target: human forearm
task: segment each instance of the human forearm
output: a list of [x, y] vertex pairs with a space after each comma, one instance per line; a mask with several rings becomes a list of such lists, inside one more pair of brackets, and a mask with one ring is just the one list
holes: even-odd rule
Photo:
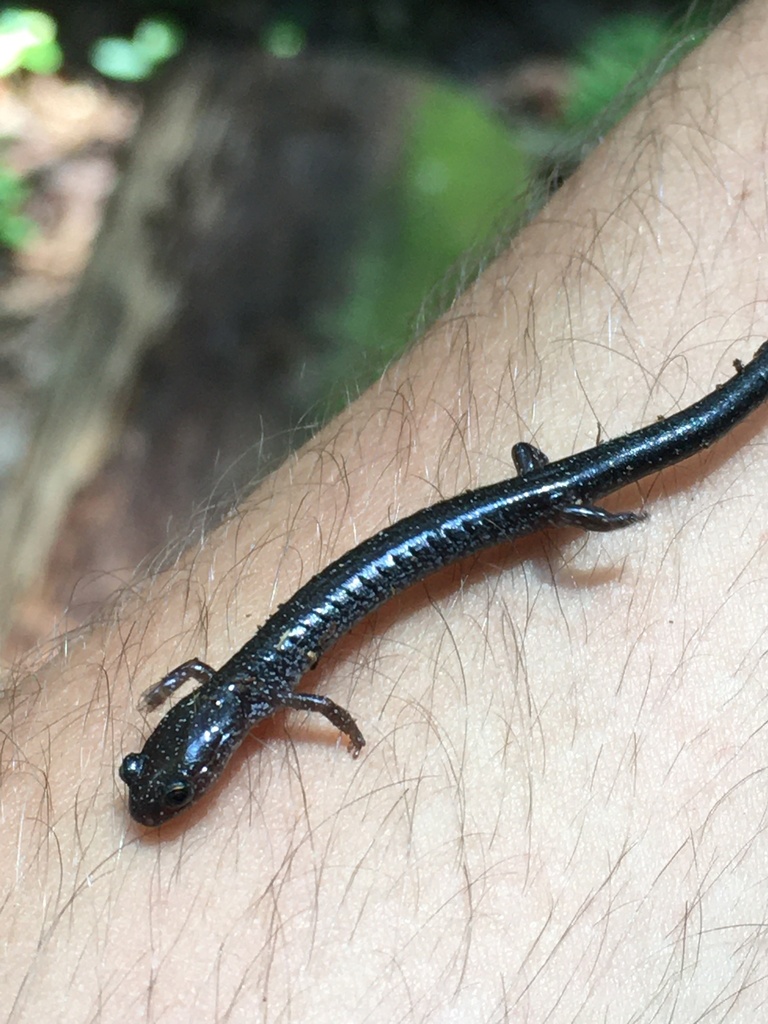
[[5, 1006], [26, 976], [17, 1018], [34, 1019], [70, 992], [70, 1019], [155, 1017], [245, 1018], [419, 1020], [451, 1013], [466, 1020], [522, 1019], [652, 1019], [651, 1007], [684, 1021], [743, 988], [733, 1019], [762, 1003], [766, 994], [750, 975], [763, 891], [761, 770], [764, 474], [754, 421], [684, 468], [623, 495], [618, 508], [648, 502], [649, 523], [603, 538], [533, 540], [445, 571], [378, 613], [323, 661], [311, 682], [355, 713], [370, 744], [357, 764], [346, 757], [329, 727], [296, 719], [275, 724], [248, 743], [215, 797], [162, 835], [148, 836], [128, 821], [114, 767], [149, 728], [133, 710], [138, 693], [178, 662], [197, 654], [217, 666], [304, 580], [361, 538], [436, 498], [509, 475], [509, 445], [525, 438], [555, 458], [669, 413], [729, 376], [731, 359], [748, 357], [766, 332], [764, 176], [766, 6], [759, 3], [721, 31], [626, 122], [417, 348], [278, 473], [203, 546], [121, 610], [113, 621], [17, 692], [10, 731], [23, 765], [6, 776], [0, 852], [6, 878], [19, 871], [3, 927], [13, 940], [4, 987]]

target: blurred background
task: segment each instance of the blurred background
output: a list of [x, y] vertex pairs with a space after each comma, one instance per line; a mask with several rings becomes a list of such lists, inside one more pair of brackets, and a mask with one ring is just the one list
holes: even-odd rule
[[599, 0], [449, 0], [437, 4], [416, 0], [102, 0], [99, 4], [62, 0], [32, 9], [0, 6], [0, 543], [4, 571], [0, 587], [0, 639], [5, 663], [92, 617], [127, 582], [163, 563], [215, 522], [269, 470], [371, 381], [442, 310], [571, 171], [625, 109], [707, 33], [733, 5]]

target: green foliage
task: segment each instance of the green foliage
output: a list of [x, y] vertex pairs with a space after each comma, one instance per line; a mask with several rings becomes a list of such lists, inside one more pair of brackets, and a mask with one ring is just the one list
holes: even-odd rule
[[281, 20], [269, 24], [263, 34], [261, 41], [262, 48], [273, 56], [281, 58], [290, 58], [296, 56], [305, 48], [306, 38], [303, 28], [296, 23], [286, 20]]
[[93, 67], [105, 76], [123, 81], [140, 81], [150, 76], [160, 64], [178, 52], [183, 42], [183, 33], [176, 25], [167, 20], [159, 18], [148, 18], [139, 23], [132, 38], [114, 37], [105, 37], [97, 41], [92, 48], [90, 57]]
[[[629, 14], [611, 18], [593, 33], [575, 60], [562, 119], [565, 127], [571, 129], [588, 129], [619, 99], [626, 95], [628, 105], [637, 98], [636, 91], [630, 91], [629, 86], [639, 78], [645, 79], [642, 84], [647, 88], [660, 75], [680, 60], [706, 33], [703, 25], [693, 25], [689, 22], [681, 29], [673, 29], [660, 18]], [[617, 109], [615, 120], [622, 113]]]
[[[399, 174], [378, 201], [378, 211], [355, 258], [352, 293], [344, 308], [328, 324], [330, 331], [348, 338], [348, 347], [342, 357], [344, 364], [332, 369], [337, 379], [365, 384], [411, 339], [420, 320], [430, 319], [445, 308], [460, 289], [461, 282], [476, 272], [478, 263], [467, 258], [467, 251], [480, 251], [519, 212], [533, 165], [516, 135], [475, 98], [454, 88], [437, 84], [426, 86], [416, 95], [408, 119]], [[350, 366], [350, 351], [354, 351], [359, 364]]]
[[0, 12], [0, 76], [7, 76], [20, 69], [39, 74], [50, 74], [58, 70], [62, 61], [62, 52], [56, 40], [57, 29], [55, 21], [48, 15], [36, 10], [13, 8], [6, 8]]
[[692, 16], [673, 31], [663, 19], [619, 14], [596, 31], [575, 59], [564, 110], [559, 125], [515, 128], [496, 119], [481, 102], [455, 89], [436, 85], [422, 89], [411, 109], [400, 172], [386, 194], [379, 197], [379, 210], [355, 259], [351, 295], [341, 311], [328, 319], [325, 327], [348, 341], [332, 373], [336, 380], [353, 382], [359, 387], [376, 377], [384, 364], [401, 350], [420, 324], [443, 310], [477, 269], [478, 261], [464, 254], [488, 252], [498, 231], [515, 223], [523, 215], [542, 146], [563, 151], [566, 163], [576, 163], [582, 150], [578, 140], [596, 136], [596, 124], [615, 121], [646, 87], [683, 57], [706, 33], [705, 20], [695, 23]]
[[[55, 21], [48, 15], [36, 10], [16, 8], [5, 8], [0, 13], [0, 76], [4, 77], [19, 71], [41, 74], [51, 74], [58, 70], [62, 61], [62, 53], [56, 39], [57, 29]], [[16, 250], [22, 247], [37, 230], [34, 221], [22, 212], [29, 195], [29, 188], [18, 174], [7, 167], [0, 165], [0, 247]]]
[[34, 233], [37, 225], [21, 211], [29, 195], [28, 187], [16, 173], [7, 168], [0, 166], [0, 245], [13, 249], [21, 248]]

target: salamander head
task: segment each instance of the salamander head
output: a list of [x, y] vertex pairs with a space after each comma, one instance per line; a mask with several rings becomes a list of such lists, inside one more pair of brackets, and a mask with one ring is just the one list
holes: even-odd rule
[[129, 807], [131, 816], [140, 823], [147, 826], [156, 826], [166, 821], [192, 802], [197, 795], [194, 777], [187, 770], [176, 770], [167, 766], [156, 768], [145, 752], [128, 754], [123, 760], [119, 769], [120, 778], [129, 788]]
[[146, 826], [158, 826], [191, 804], [217, 780], [230, 757], [249, 730], [241, 702], [235, 691], [227, 687], [217, 687], [213, 692], [200, 689], [179, 701], [163, 718], [147, 740], [141, 752], [128, 754], [122, 762], [118, 774], [129, 790], [129, 807], [132, 818]]

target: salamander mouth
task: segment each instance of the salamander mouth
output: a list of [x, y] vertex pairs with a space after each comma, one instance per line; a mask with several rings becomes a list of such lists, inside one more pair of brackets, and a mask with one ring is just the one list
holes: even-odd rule
[[132, 818], [141, 825], [149, 827], [154, 827], [158, 826], [168, 819], [170, 815], [168, 811], [162, 807], [154, 808], [156, 807], [149, 808], [131, 795], [129, 799], [129, 810]]
[[168, 778], [165, 772], [153, 772], [150, 760], [145, 753], [127, 755], [120, 766], [119, 773], [121, 779], [129, 788], [129, 809], [132, 819], [147, 827], [155, 827], [166, 821], [189, 802], [194, 794], [193, 789], [188, 779], [182, 773]]

